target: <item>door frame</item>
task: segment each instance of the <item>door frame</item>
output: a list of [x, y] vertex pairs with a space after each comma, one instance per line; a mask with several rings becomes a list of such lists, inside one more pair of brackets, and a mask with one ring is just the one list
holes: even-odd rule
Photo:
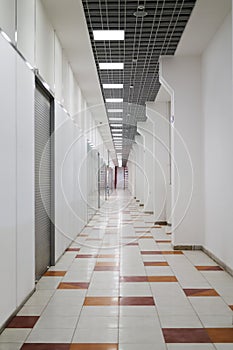
[[54, 134], [55, 126], [55, 108], [54, 97], [50, 91], [45, 87], [42, 79], [37, 75], [35, 75], [35, 89], [39, 89], [50, 101], [50, 126], [49, 124], [50, 130], [50, 152], [51, 150], [50, 157], [50, 216], [49, 221], [50, 219], [50, 266], [54, 266], [56, 262], [55, 259], [55, 138]]

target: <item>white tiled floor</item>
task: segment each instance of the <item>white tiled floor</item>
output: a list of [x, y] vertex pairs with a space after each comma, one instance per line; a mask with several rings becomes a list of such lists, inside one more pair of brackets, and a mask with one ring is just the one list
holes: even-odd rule
[[[55, 267], [51, 267], [49, 271], [63, 272], [62, 276], [43, 276], [37, 285], [37, 290], [17, 315], [18, 327], [8, 328], [0, 335], [0, 350], [24, 350], [23, 343], [27, 343], [27, 349], [31, 350], [37, 344], [39, 350], [46, 344], [55, 344], [51, 349], [59, 349], [59, 344], [67, 344], [66, 350], [72, 344], [103, 344], [101, 350], [179, 350], [233, 350], [233, 333], [232, 318], [233, 312], [229, 306], [233, 304], [233, 278], [224, 271], [198, 271], [196, 266], [211, 266], [216, 267], [216, 263], [201, 251], [185, 251], [178, 255], [164, 254], [172, 251], [171, 238], [167, 233], [172, 228], [162, 226], [155, 229], [152, 216], [145, 215], [128, 193], [114, 194], [83, 231], [87, 236], [78, 238], [70, 247], [79, 249], [79, 251], [67, 251]], [[214, 342], [207, 336], [208, 328], [220, 329], [220, 342], [223, 332], [227, 339], [227, 343]], [[20, 324], [26, 322], [18, 316], [26, 316], [27, 321], [32, 316], [41, 316], [31, 328], [20, 328]], [[193, 344], [188, 340], [188, 329], [194, 332]], [[205, 342], [194, 334], [196, 330], [200, 330]], [[165, 261], [168, 266], [154, 266], [154, 265]], [[145, 266], [143, 262], [154, 262], [152, 266]], [[220, 295], [212, 296], [213, 288]], [[168, 243], [157, 243], [158, 240], [166, 240]], [[203, 293], [206, 289], [210, 290], [205, 297]], [[145, 235], [153, 238], [136, 238]], [[90, 258], [85, 254], [96, 254]], [[102, 238], [93, 242], [92, 238]], [[126, 202], [130, 204], [122, 209]], [[150, 250], [150, 254], [141, 253]], [[86, 286], [78, 285], [86, 282]], [[168, 329], [168, 335], [164, 336]]]

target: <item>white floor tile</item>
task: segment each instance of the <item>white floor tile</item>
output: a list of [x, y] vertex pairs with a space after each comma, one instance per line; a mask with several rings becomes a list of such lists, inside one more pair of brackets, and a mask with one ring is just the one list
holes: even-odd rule
[[118, 328], [118, 317], [116, 316], [110, 317], [92, 316], [94, 317], [85, 316], [81, 316], [78, 323], [77, 328]]
[[19, 329], [7, 328], [1, 333], [0, 338], [0, 343], [5, 343], [9, 342], [14, 343], [19, 343], [24, 342], [31, 331], [31, 329]]
[[176, 343], [178, 344], [167, 344], [167, 349], [170, 350], [203, 350], [213, 350], [215, 349], [213, 345], [211, 344], [182, 344]]
[[190, 297], [190, 302], [193, 306], [196, 311], [199, 315], [214, 315], [212, 316], [219, 315], [223, 315], [227, 316], [228, 315], [232, 315], [232, 311], [230, 309], [224, 302], [220, 297]]
[[35, 328], [49, 329], [74, 329], [76, 326], [78, 319], [78, 315], [76, 316], [49, 316], [45, 314], [42, 316], [41, 316], [37, 323], [36, 322]]
[[27, 339], [26, 343], [70, 343], [73, 335], [74, 330], [72, 329], [46, 329], [34, 328]]
[[174, 315], [170, 314], [166, 315], [160, 315], [160, 320], [162, 328], [201, 328], [203, 327], [202, 324], [197, 316], [194, 313], [190, 315]]
[[20, 350], [22, 345], [22, 343], [0, 343], [0, 350]]
[[118, 330], [113, 328], [107, 328], [92, 327], [88, 328], [79, 328], [76, 330], [72, 340], [73, 343], [117, 343], [118, 341]]
[[160, 328], [159, 327], [155, 328], [150, 328], [144, 327], [140, 326], [142, 327], [126, 328], [121, 328], [119, 331], [119, 343], [123, 343], [121, 344], [127, 343], [132, 344], [136, 344], [140, 343], [141, 344], [163, 344], [164, 342], [162, 332]]

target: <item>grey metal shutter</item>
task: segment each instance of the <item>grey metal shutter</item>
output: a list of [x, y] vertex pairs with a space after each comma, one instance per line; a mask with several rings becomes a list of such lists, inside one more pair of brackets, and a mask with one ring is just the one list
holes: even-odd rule
[[40, 278], [50, 265], [51, 261], [51, 225], [50, 221], [51, 207], [51, 145], [49, 140], [50, 136], [50, 99], [38, 88], [36, 88], [35, 95], [35, 261], [36, 269], [35, 273], [37, 281]]

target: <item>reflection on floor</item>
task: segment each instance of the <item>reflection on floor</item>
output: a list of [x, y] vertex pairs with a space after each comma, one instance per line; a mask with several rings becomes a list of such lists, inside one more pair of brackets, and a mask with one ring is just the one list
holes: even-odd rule
[[145, 214], [127, 192], [122, 191], [112, 196], [106, 204], [94, 217], [56, 265], [50, 269], [38, 283], [37, 290], [0, 336], [0, 350], [55, 350], [153, 350], [195, 350], [233, 350], [233, 328], [232, 324], [233, 306], [233, 278], [224, 271], [204, 253], [199, 251], [172, 251], [169, 232], [169, 228], [154, 225], [151, 215]]

